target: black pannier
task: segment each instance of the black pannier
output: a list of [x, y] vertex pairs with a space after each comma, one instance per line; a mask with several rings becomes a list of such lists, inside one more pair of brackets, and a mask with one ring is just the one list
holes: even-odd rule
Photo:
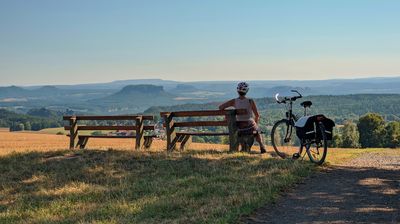
[[297, 136], [301, 139], [308, 140], [316, 139], [317, 138], [321, 139], [321, 133], [317, 125], [319, 123], [317, 122], [322, 122], [324, 126], [327, 139], [328, 140], [332, 140], [333, 128], [335, 124], [331, 119], [327, 118], [323, 115], [314, 115], [312, 116], [306, 116], [302, 117], [295, 123], [296, 131]]

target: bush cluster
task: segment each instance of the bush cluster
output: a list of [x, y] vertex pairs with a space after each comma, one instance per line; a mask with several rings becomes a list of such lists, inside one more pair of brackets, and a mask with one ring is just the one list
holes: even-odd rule
[[356, 148], [360, 147], [364, 148], [371, 147], [386, 147], [395, 148], [400, 147], [400, 121], [394, 121], [386, 122], [384, 118], [380, 114], [374, 113], [367, 113], [359, 118], [359, 120], [355, 123], [352, 121], [346, 121], [342, 127], [337, 128], [336, 132], [331, 143], [333, 147]]

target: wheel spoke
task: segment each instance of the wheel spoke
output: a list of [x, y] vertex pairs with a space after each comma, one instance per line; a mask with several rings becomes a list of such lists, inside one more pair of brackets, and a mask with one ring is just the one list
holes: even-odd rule
[[321, 135], [322, 137], [323, 138], [314, 140], [312, 144], [309, 144], [307, 149], [307, 153], [309, 157], [312, 162], [321, 165], [324, 161], [326, 156], [327, 150], [327, 143], [326, 136], [325, 134], [323, 125], [319, 124], [318, 123], [317, 129], [318, 127], [317, 131], [321, 131]]
[[292, 158], [293, 154], [299, 152], [300, 145], [299, 142], [293, 132], [294, 128], [293, 126], [289, 125], [289, 122], [288, 122], [284, 120], [277, 122], [274, 126], [271, 133], [271, 139], [274, 149], [280, 157], [285, 158]]

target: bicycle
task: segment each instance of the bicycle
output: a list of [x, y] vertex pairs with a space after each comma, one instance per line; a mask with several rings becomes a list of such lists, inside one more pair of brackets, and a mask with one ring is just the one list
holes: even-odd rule
[[[282, 158], [292, 157], [294, 159], [300, 158], [305, 148], [307, 154], [311, 162], [320, 165], [324, 162], [327, 154], [327, 141], [332, 139], [332, 129], [334, 125], [333, 121], [327, 118], [323, 115], [308, 116], [307, 109], [311, 107], [312, 103], [311, 101], [305, 101], [300, 104], [304, 109], [304, 117], [298, 118], [293, 112], [293, 102], [303, 97], [297, 90], [292, 90], [292, 92], [297, 93], [297, 96], [285, 97], [283, 99], [279, 99], [279, 93], [274, 96], [278, 104], [286, 104], [286, 118], [283, 119], [275, 123], [271, 132], [271, 139], [272, 145], [276, 153]], [[295, 138], [293, 132], [296, 132], [297, 138]]]

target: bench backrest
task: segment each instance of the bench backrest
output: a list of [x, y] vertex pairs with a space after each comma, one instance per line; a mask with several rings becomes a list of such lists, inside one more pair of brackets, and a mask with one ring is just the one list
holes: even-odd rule
[[[144, 115], [124, 115], [102, 116], [96, 116], [80, 115], [75, 116], [63, 116], [63, 120], [67, 120], [70, 121], [70, 125], [64, 126], [64, 130], [70, 130], [75, 122], [78, 130], [133, 130], [135, 131], [140, 129], [140, 125], [145, 120], [154, 120], [154, 116]], [[95, 120], [130, 120], [135, 121], [135, 125], [123, 125], [125, 126], [117, 125], [110, 125], [106, 126], [98, 125], [77, 125], [77, 121], [80, 120], [92, 121]], [[154, 130], [154, 125], [143, 125], [143, 130]]]
[[[75, 147], [75, 143], [78, 136], [78, 131], [83, 130], [132, 130], [136, 132], [135, 136], [137, 144], [141, 144], [140, 143], [144, 137], [144, 130], [154, 130], [154, 126], [150, 125], [144, 125], [144, 120], [154, 120], [154, 116], [144, 115], [122, 115], [100, 116], [76, 115], [70, 116], [63, 116], [63, 120], [68, 120], [70, 125], [64, 126], [64, 129], [70, 131], [70, 147], [71, 149]], [[130, 120], [135, 122], [135, 125], [111, 125], [107, 126], [101, 125], [78, 125], [78, 121], [82, 121], [83, 120], [91, 121], [96, 120]]]
[[[165, 129], [166, 127], [167, 147], [168, 150], [173, 150], [175, 146], [176, 140], [176, 133], [175, 128], [184, 127], [194, 127], [217, 126], [224, 126], [228, 127], [229, 133], [230, 144], [230, 148], [236, 147], [237, 143], [237, 134], [236, 119], [236, 115], [246, 114], [247, 111], [244, 109], [240, 109], [236, 110], [234, 109], [232, 110], [216, 110], [194, 111], [187, 111], [165, 112], [161, 112], [160, 114], [164, 121], [163, 120]], [[182, 117], [213, 117], [215, 116], [225, 116], [226, 120], [216, 121], [201, 121], [179, 122], [175, 122], [173, 118]]]

